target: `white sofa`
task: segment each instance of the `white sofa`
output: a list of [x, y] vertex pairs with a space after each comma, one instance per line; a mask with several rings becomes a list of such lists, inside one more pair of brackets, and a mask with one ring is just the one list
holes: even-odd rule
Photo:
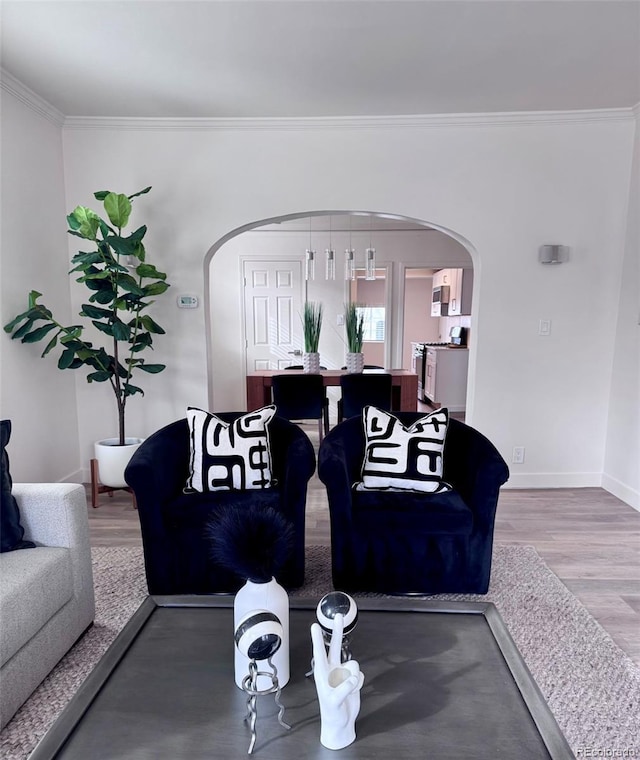
[[86, 497], [83, 486], [75, 484], [14, 484], [12, 491], [19, 505], [21, 522], [25, 530], [25, 538], [37, 543], [35, 548], [0, 553], [0, 729], [8, 722], [23, 703], [94, 620], [95, 607]]

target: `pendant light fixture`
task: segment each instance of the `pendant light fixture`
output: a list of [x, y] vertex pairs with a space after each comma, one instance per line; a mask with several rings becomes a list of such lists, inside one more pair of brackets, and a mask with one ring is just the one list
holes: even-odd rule
[[305, 262], [305, 280], [315, 280], [315, 257], [316, 253], [314, 249], [312, 249], [311, 242], [311, 230], [312, 218], [309, 216], [309, 247], [306, 251]]
[[332, 247], [332, 218], [329, 214], [329, 247], [325, 251], [325, 280], [335, 280], [335, 253]]
[[373, 215], [370, 216], [370, 244], [365, 253], [365, 280], [376, 280], [376, 262], [375, 258], [376, 254], [376, 250], [372, 246], [372, 226]]
[[345, 281], [351, 281], [355, 280], [355, 263], [354, 259], [355, 255], [355, 251], [352, 247], [352, 219], [350, 214], [349, 217], [349, 247], [345, 251], [345, 266], [344, 275]]

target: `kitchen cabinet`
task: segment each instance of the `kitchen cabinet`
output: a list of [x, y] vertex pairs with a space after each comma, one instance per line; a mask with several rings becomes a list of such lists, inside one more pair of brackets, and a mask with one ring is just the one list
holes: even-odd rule
[[434, 288], [446, 285], [451, 286], [452, 282], [452, 273], [456, 270], [448, 269], [440, 269], [433, 274], [432, 284]]
[[471, 307], [473, 283], [473, 269], [442, 269], [435, 272], [433, 276], [432, 285], [434, 291], [441, 288], [448, 288], [446, 295], [446, 301], [432, 299], [431, 316], [458, 316], [471, 314]]
[[446, 407], [453, 412], [460, 412], [466, 409], [466, 400], [468, 365], [469, 352], [467, 348], [428, 347], [426, 351], [425, 366], [424, 395], [426, 400], [439, 407]]
[[431, 316], [436, 317], [447, 316], [449, 312], [448, 307], [451, 288], [451, 274], [453, 270], [447, 269], [443, 269], [435, 272], [432, 280], [432, 291]]
[[470, 315], [471, 313], [473, 282], [473, 269], [453, 269], [448, 270], [451, 274], [450, 294], [448, 312], [448, 316], [453, 316]]

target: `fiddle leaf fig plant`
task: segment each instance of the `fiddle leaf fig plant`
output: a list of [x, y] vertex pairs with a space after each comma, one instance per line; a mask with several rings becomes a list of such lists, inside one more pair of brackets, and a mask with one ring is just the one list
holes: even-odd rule
[[[156, 374], [166, 369], [164, 364], [146, 362], [142, 354], [153, 347], [153, 336], [164, 334], [165, 330], [144, 312], [154, 303], [153, 298], [169, 289], [165, 274], [146, 261], [146, 251], [142, 241], [148, 229], [143, 225], [128, 235], [123, 234], [131, 213], [133, 199], [150, 191], [151, 186], [129, 196], [108, 191], [94, 192], [95, 198], [103, 203], [108, 221], [89, 208], [78, 205], [67, 217], [68, 233], [91, 243], [91, 250], [78, 252], [71, 260], [73, 267], [69, 272], [78, 274], [76, 281], [84, 284], [90, 293], [79, 314], [86, 323], [66, 326], [55, 319], [50, 309], [38, 301], [42, 294], [32, 289], [28, 297], [28, 309], [4, 326], [4, 330], [23, 343], [34, 343], [47, 339], [42, 358], [57, 347], [62, 349], [58, 359], [59, 369], [88, 368], [87, 382], [110, 383], [117, 405], [120, 446], [125, 444], [125, 410], [128, 397], [145, 392], [133, 382], [134, 374], [145, 373]], [[95, 345], [94, 338], [85, 336], [85, 328], [90, 332], [98, 331], [104, 339], [104, 345]]]

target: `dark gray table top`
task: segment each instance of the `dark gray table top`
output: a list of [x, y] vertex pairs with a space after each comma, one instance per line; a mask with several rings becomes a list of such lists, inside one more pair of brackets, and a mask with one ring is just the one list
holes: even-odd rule
[[[338, 753], [344, 760], [401, 758], [537, 760], [574, 757], [493, 605], [398, 599], [357, 599], [361, 615], [350, 646], [365, 675], [356, 742]], [[205, 760], [246, 758], [250, 735], [246, 721], [246, 696], [233, 683], [233, 599], [228, 597], [159, 597], [147, 599], [31, 756], [31, 760], [57, 758], [67, 760]], [[258, 760], [319, 759], [337, 756], [319, 743], [320, 719], [313, 679], [303, 676], [309, 669], [311, 653], [310, 626], [315, 620], [316, 600], [291, 600], [291, 680], [282, 692], [286, 721], [293, 726], [288, 732], [277, 723], [273, 696], [258, 697], [257, 743], [253, 754]]]

